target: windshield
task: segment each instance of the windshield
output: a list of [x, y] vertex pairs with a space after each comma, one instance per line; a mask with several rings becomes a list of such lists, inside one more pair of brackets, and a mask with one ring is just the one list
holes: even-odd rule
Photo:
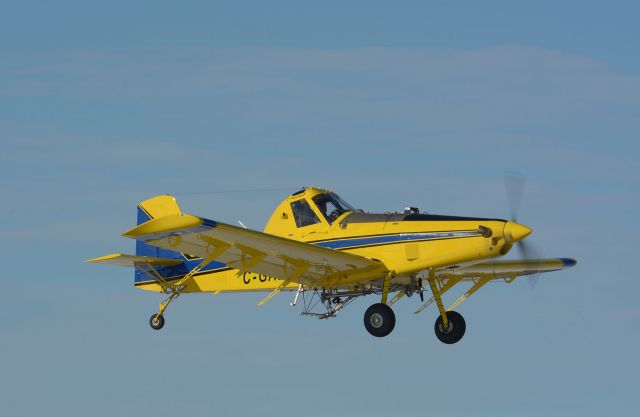
[[326, 193], [315, 196], [312, 200], [329, 223], [331, 223], [343, 213], [355, 210], [352, 206], [347, 203], [334, 193]]

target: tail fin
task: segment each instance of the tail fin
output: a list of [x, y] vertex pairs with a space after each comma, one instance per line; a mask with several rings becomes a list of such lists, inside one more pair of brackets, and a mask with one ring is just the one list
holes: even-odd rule
[[171, 215], [181, 215], [182, 213], [175, 197], [168, 195], [161, 195], [149, 199], [139, 203], [138, 208], [138, 225], [155, 218], [159, 218]]
[[[137, 210], [137, 226], [152, 219], [164, 217], [170, 215], [181, 215], [182, 213], [175, 197], [168, 195], [161, 195], [149, 199], [139, 203]], [[181, 253], [152, 246], [140, 241], [136, 241], [136, 255], [156, 258], [175, 259], [185, 261], [185, 257]], [[135, 282], [147, 281], [149, 278], [142, 272], [136, 269], [135, 274]], [[183, 263], [180, 268], [180, 271], [185, 267]]]
[[[152, 219], [156, 219], [170, 215], [181, 215], [182, 213], [175, 197], [168, 195], [161, 195], [149, 199], [139, 203], [137, 210], [137, 225], [142, 224]], [[143, 256], [147, 256], [159, 258], [184, 259], [179, 252], [158, 248], [147, 244], [141, 241], [136, 241], [136, 255]]]
[[[152, 246], [141, 241], [136, 241], [136, 256], [142, 256], [156, 258], [165, 261], [166, 265], [161, 265], [156, 268], [158, 273], [168, 280], [181, 277], [185, 275], [196, 266], [202, 262], [201, 258], [194, 256]], [[137, 224], [139, 225], [151, 220], [172, 215], [183, 215], [174, 197], [167, 195], [157, 196], [139, 203], [137, 210]], [[204, 273], [209, 271], [226, 268], [226, 264], [214, 261], [209, 263], [200, 270]], [[136, 267], [135, 274], [135, 283], [149, 281], [150, 277]], [[181, 262], [170, 262], [170, 260], [176, 260]]]

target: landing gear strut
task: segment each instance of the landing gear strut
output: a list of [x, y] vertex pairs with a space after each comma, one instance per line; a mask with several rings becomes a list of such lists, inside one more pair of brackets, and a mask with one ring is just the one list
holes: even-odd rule
[[376, 337], [384, 337], [391, 333], [391, 332], [395, 326], [395, 315], [393, 311], [387, 303], [388, 294], [390, 289], [390, 285], [393, 274], [389, 272], [384, 278], [381, 302], [371, 305], [366, 311], [364, 315], [364, 324], [367, 331], [372, 335]]
[[378, 337], [384, 337], [391, 333], [395, 325], [395, 315], [392, 309], [388, 305], [381, 303], [377, 303], [370, 306], [366, 311], [364, 315], [364, 324], [367, 331], [372, 335]]
[[151, 327], [155, 330], [160, 330], [164, 325], [165, 321], [163, 315], [164, 312], [171, 302], [175, 300], [180, 294], [179, 292], [173, 292], [166, 300], [160, 303], [159, 312], [152, 315], [149, 321]]
[[466, 324], [462, 315], [454, 311], [448, 311], [446, 313], [448, 324], [449, 325], [445, 326], [442, 316], [438, 316], [434, 328], [437, 338], [442, 342], [446, 344], [454, 344], [461, 340], [465, 333], [466, 329]]

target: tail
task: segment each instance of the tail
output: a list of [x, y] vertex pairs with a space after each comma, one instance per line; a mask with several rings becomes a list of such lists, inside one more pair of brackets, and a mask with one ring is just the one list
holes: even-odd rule
[[[181, 215], [182, 213], [178, 204], [173, 196], [165, 195], [161, 195], [149, 199], [139, 203], [137, 210], [137, 225], [142, 224], [152, 219], [156, 219], [170, 215]], [[183, 259], [179, 252], [163, 249], [152, 246], [140, 241], [136, 241], [136, 255], [160, 258]]]
[[[179, 264], [160, 266], [155, 270], [165, 279], [170, 281], [182, 277], [202, 262], [201, 258], [187, 254], [152, 246], [141, 241], [136, 241], [136, 255], [167, 260], [179, 260]], [[139, 203], [137, 210], [137, 224], [139, 225], [151, 220], [167, 216], [182, 215], [180, 208], [174, 197], [167, 195], [161, 195], [149, 199]], [[213, 261], [202, 267], [200, 273], [207, 273], [212, 270], [229, 269], [224, 263]], [[149, 281], [150, 277], [142, 271], [136, 268], [135, 275], [135, 283], [139, 283]]]
[[[164, 217], [170, 215], [181, 215], [182, 213], [175, 197], [168, 195], [161, 195], [149, 199], [139, 203], [137, 209], [137, 226], [152, 219]], [[190, 255], [184, 255], [179, 252], [173, 251], [152, 246], [140, 241], [136, 241], [136, 256], [146, 256], [155, 258], [174, 259], [185, 261], [190, 259]], [[186, 267], [184, 263], [180, 265], [168, 268], [163, 268], [162, 275], [176, 275], [184, 274]], [[149, 281], [149, 277], [143, 272], [136, 268], [135, 273], [135, 282]], [[171, 271], [166, 270], [171, 269]]]

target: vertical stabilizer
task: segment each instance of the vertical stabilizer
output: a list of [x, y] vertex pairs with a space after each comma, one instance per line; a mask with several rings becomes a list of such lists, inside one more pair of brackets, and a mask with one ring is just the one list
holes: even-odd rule
[[[168, 195], [161, 195], [149, 199], [139, 203], [137, 209], [137, 226], [150, 220], [172, 215], [181, 215], [182, 213], [175, 197]], [[136, 241], [136, 255], [143, 256], [147, 256], [156, 258], [177, 259], [184, 261], [185, 257], [181, 253], [165, 249], [155, 247], [147, 244], [141, 241]], [[142, 272], [136, 269], [135, 274], [135, 282], [148, 281], [149, 277]]]

